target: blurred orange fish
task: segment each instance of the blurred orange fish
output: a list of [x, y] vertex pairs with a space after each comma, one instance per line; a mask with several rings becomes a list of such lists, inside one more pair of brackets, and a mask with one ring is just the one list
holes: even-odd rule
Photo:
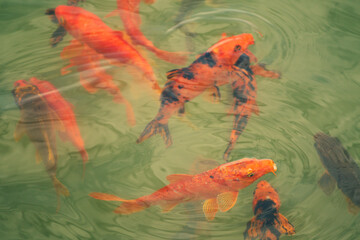
[[220, 165], [215, 168], [196, 175], [180, 174], [173, 174], [166, 177], [170, 184], [149, 195], [144, 196], [134, 200], [126, 200], [110, 194], [92, 192], [89, 195], [94, 198], [107, 201], [119, 201], [124, 203], [115, 209], [115, 213], [124, 214], [131, 214], [145, 209], [153, 205], [160, 205], [165, 213], [172, 210], [177, 205], [181, 203], [193, 201], [206, 200], [203, 206], [203, 212], [208, 220], [213, 220], [218, 210], [225, 212], [231, 209], [237, 201], [238, 191], [250, 185], [257, 179], [270, 172], [274, 173], [277, 169], [275, 163], [269, 159], [251, 159], [247, 158]]
[[59, 132], [60, 137], [64, 141], [70, 141], [79, 151], [82, 157], [83, 161], [83, 167], [85, 170], [85, 165], [89, 158], [87, 153], [85, 149], [84, 142], [77, 124], [76, 118], [74, 113], [72, 104], [65, 100], [57, 89], [49, 82], [40, 80], [34, 77], [30, 78], [30, 83], [37, 87], [51, 109], [56, 113], [64, 127], [64, 131]]
[[26, 134], [34, 145], [36, 149], [36, 159], [38, 163], [43, 162], [52, 181], [57, 194], [57, 211], [60, 207], [60, 195], [69, 196], [69, 191], [56, 177], [57, 158], [56, 139], [56, 129], [60, 121], [57, 115], [48, 105], [38, 88], [34, 85], [30, 84], [23, 80], [19, 80], [14, 83], [14, 88], [12, 92], [15, 99], [15, 101], [21, 112], [21, 118], [16, 127], [14, 134], [15, 140], [18, 141]]
[[244, 236], [245, 240], [254, 240], [258, 239], [263, 240], [278, 240], [282, 234], [291, 235], [295, 234], [295, 230], [293, 226], [283, 215], [279, 213], [280, 204], [280, 200], [277, 192], [268, 182], [264, 181], [260, 181], [257, 185], [255, 192], [254, 190], [253, 209], [255, 216], [248, 222], [246, 231], [244, 232]]
[[94, 14], [79, 7], [73, 6], [67, 6], [61, 5], [53, 9], [48, 9], [46, 13], [48, 16], [49, 14], [53, 22], [59, 23], [59, 27], [57, 29], [52, 35], [51, 42], [53, 46], [60, 42], [68, 31], [75, 39], [91, 48], [98, 53], [102, 54], [106, 58], [111, 61], [112, 64], [122, 66], [126, 64], [134, 66], [139, 71], [152, 83], [152, 88], [157, 91], [161, 91], [151, 66], [140, 54], [134, 47], [124, 40], [121, 32], [113, 30], [102, 21], [99, 17]]
[[[133, 43], [137, 45], [141, 45], [145, 47], [150, 51], [156, 54], [156, 56], [162, 59], [171, 63], [178, 64], [185, 64], [187, 58], [184, 53], [169, 52], [156, 48], [152, 42], [146, 38], [140, 29], [141, 19], [139, 13], [139, 7], [141, 0], [117, 0], [117, 5], [118, 9], [115, 10], [106, 16], [120, 15], [127, 33], [131, 38]], [[155, 0], [143, 0], [149, 4], [155, 2]]]
[[127, 118], [129, 125], [135, 125], [135, 118], [132, 106], [123, 96], [120, 91], [120, 90], [113, 81], [113, 77], [106, 73], [105, 69], [101, 66], [100, 61], [105, 59], [103, 55], [98, 53], [91, 48], [75, 39], [73, 39], [69, 45], [65, 47], [61, 53], [61, 58], [70, 60], [70, 64], [61, 69], [62, 74], [66, 74], [70, 72], [68, 68], [72, 67], [76, 67], [79, 73], [80, 77], [80, 82], [85, 89], [90, 93], [95, 93], [99, 89], [103, 89], [109, 92], [113, 97], [114, 102], [124, 104], [126, 108]]

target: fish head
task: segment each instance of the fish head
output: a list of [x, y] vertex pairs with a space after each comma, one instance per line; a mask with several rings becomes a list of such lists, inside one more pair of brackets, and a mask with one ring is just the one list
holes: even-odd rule
[[260, 181], [257, 185], [255, 191], [254, 190], [253, 206], [253, 210], [255, 215], [265, 211], [271, 211], [270, 208], [272, 209], [276, 209], [278, 210], [280, 206], [280, 200], [277, 191], [266, 181]]
[[61, 26], [66, 27], [64, 28], [70, 27], [68, 23], [72, 23], [77, 16], [78, 8], [79, 7], [61, 5], [56, 7], [54, 13], [59, 24]]
[[238, 190], [243, 188], [251, 184], [259, 178], [266, 174], [271, 172], [275, 174], [277, 168], [275, 163], [270, 159], [261, 159], [249, 158], [245, 158], [225, 164], [224, 164], [219, 167], [224, 174], [224, 178], [226, 182], [225, 184], [234, 189], [234, 190]]
[[14, 83], [14, 88], [12, 91], [12, 93], [15, 99], [15, 101], [18, 107], [21, 109], [32, 97], [40, 95], [40, 93], [38, 89], [35, 85], [27, 83], [25, 80], [19, 80]]
[[251, 33], [244, 33], [244, 34], [236, 35], [231, 37], [227, 37], [222, 39], [217, 43], [213, 45], [209, 50], [208, 48], [208, 52], [212, 51], [217, 57], [217, 59], [221, 60], [226, 62], [226, 64], [234, 65], [238, 60], [244, 53], [250, 45], [254, 44], [254, 39]]

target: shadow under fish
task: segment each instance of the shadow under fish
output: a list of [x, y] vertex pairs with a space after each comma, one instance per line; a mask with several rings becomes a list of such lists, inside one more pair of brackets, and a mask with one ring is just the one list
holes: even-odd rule
[[21, 112], [21, 118], [16, 127], [14, 135], [16, 141], [19, 141], [25, 133], [36, 147], [36, 159], [37, 163], [43, 162], [56, 190], [57, 198], [57, 212], [60, 207], [60, 195], [69, 196], [69, 191], [56, 177], [57, 156], [56, 141], [56, 123], [59, 119], [55, 112], [52, 111], [36, 86], [25, 82], [25, 81], [20, 80], [14, 83], [14, 88], [12, 92], [15, 99], [15, 101]]
[[342, 145], [339, 139], [332, 137], [320, 132], [314, 135], [315, 144], [314, 145], [318, 153], [322, 163], [325, 168], [325, 172], [318, 182], [323, 191], [329, 196], [334, 190], [337, 183], [338, 187], [346, 197], [349, 212], [356, 215], [360, 210], [360, 168], [350, 156], [346, 149]]

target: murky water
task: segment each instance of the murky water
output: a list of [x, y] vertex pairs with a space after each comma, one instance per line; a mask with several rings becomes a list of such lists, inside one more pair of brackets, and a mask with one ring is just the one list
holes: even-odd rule
[[[67, 1], [25, 0], [1, 0], [0, 5], [0, 120], [0, 239], [241, 239], [247, 223], [252, 216], [252, 194], [255, 184], [241, 190], [235, 207], [228, 212], [218, 214], [213, 222], [207, 222], [202, 213], [200, 203], [189, 205], [183, 203], [168, 213], [162, 213], [158, 206], [127, 216], [116, 215], [111, 211], [118, 205], [92, 199], [88, 195], [92, 191], [112, 193], [127, 199], [132, 199], [151, 193], [167, 184], [166, 176], [175, 173], [187, 173], [196, 158], [205, 157], [223, 163], [222, 156], [227, 144], [234, 117], [226, 115], [232, 101], [230, 86], [221, 86], [222, 100], [216, 105], [200, 96], [186, 105], [186, 121], [174, 116], [168, 124], [175, 144], [165, 149], [162, 139], [156, 136], [140, 144], [135, 144], [136, 139], [158, 110], [159, 101], [145, 80], [136, 79], [124, 68], [110, 67], [109, 71], [134, 108], [137, 124], [133, 128], [127, 124], [124, 106], [114, 103], [111, 96], [103, 90], [93, 94], [86, 92], [79, 83], [79, 76], [77, 72], [62, 76], [59, 70], [69, 63], [60, 58], [60, 52], [71, 40], [70, 34], [55, 48], [50, 47], [49, 38], [57, 27], [43, 13]], [[282, 239], [360, 239], [360, 216], [348, 213], [345, 197], [338, 188], [331, 196], [326, 196], [316, 184], [324, 170], [314, 147], [313, 134], [322, 131], [339, 138], [356, 162], [360, 166], [360, 29], [359, 1], [307, 1], [241, 1], [229, 0], [200, 2], [190, 9], [183, 22], [176, 26], [175, 19], [181, 5], [181, 0], [175, 1], [158, 0], [152, 5], [141, 4], [142, 31], [159, 48], [171, 51], [192, 51], [189, 63], [220, 39], [222, 32], [232, 35], [249, 32], [255, 36], [255, 45], [249, 48], [268, 68], [282, 72], [282, 79], [274, 80], [257, 77], [260, 114], [252, 116], [230, 157], [234, 160], [246, 157], [271, 158], [278, 164], [278, 176], [266, 175], [262, 179], [269, 181], [278, 191], [282, 202], [281, 211], [295, 227], [296, 235]], [[36, 165], [34, 146], [26, 136], [17, 143], [12, 136], [20, 114], [11, 94], [14, 81], [33, 77], [52, 82], [72, 105], [90, 158], [86, 168], [85, 180], [81, 178], [82, 168], [81, 157], [71, 144], [58, 141], [58, 159], [57, 177], [68, 187], [71, 196], [61, 199], [61, 210], [56, 214], [56, 194], [42, 164]], [[168, 70], [181, 67], [160, 60], [144, 48], [141, 53], [145, 55], [153, 67], [159, 82], [162, 87]], [[102, 17], [116, 8], [115, 0], [88, 0], [80, 6]], [[112, 28], [120, 30], [123, 26], [119, 17], [111, 17], [104, 20]], [[184, 32], [178, 30], [179, 25], [196, 34], [190, 40], [186, 40]]]

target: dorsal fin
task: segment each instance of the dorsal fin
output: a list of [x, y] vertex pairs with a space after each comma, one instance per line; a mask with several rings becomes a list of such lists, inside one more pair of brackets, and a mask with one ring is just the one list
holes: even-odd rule
[[165, 178], [171, 183], [174, 183], [179, 181], [183, 181], [189, 179], [190, 179], [194, 176], [193, 175], [185, 174], [171, 174], [173, 175], [169, 175]]
[[191, 68], [187, 67], [186, 68], [176, 69], [172, 70], [168, 72], [167, 73], [167, 79], [169, 79], [169, 80], [175, 77], [179, 77], [180, 76], [189, 80], [191, 80], [195, 77], [193, 72], [192, 72]]
[[175, 77], [180, 76], [182, 73], [182, 69], [174, 69], [169, 71], [165, 74], [167, 75], [167, 79], [171, 79]]

